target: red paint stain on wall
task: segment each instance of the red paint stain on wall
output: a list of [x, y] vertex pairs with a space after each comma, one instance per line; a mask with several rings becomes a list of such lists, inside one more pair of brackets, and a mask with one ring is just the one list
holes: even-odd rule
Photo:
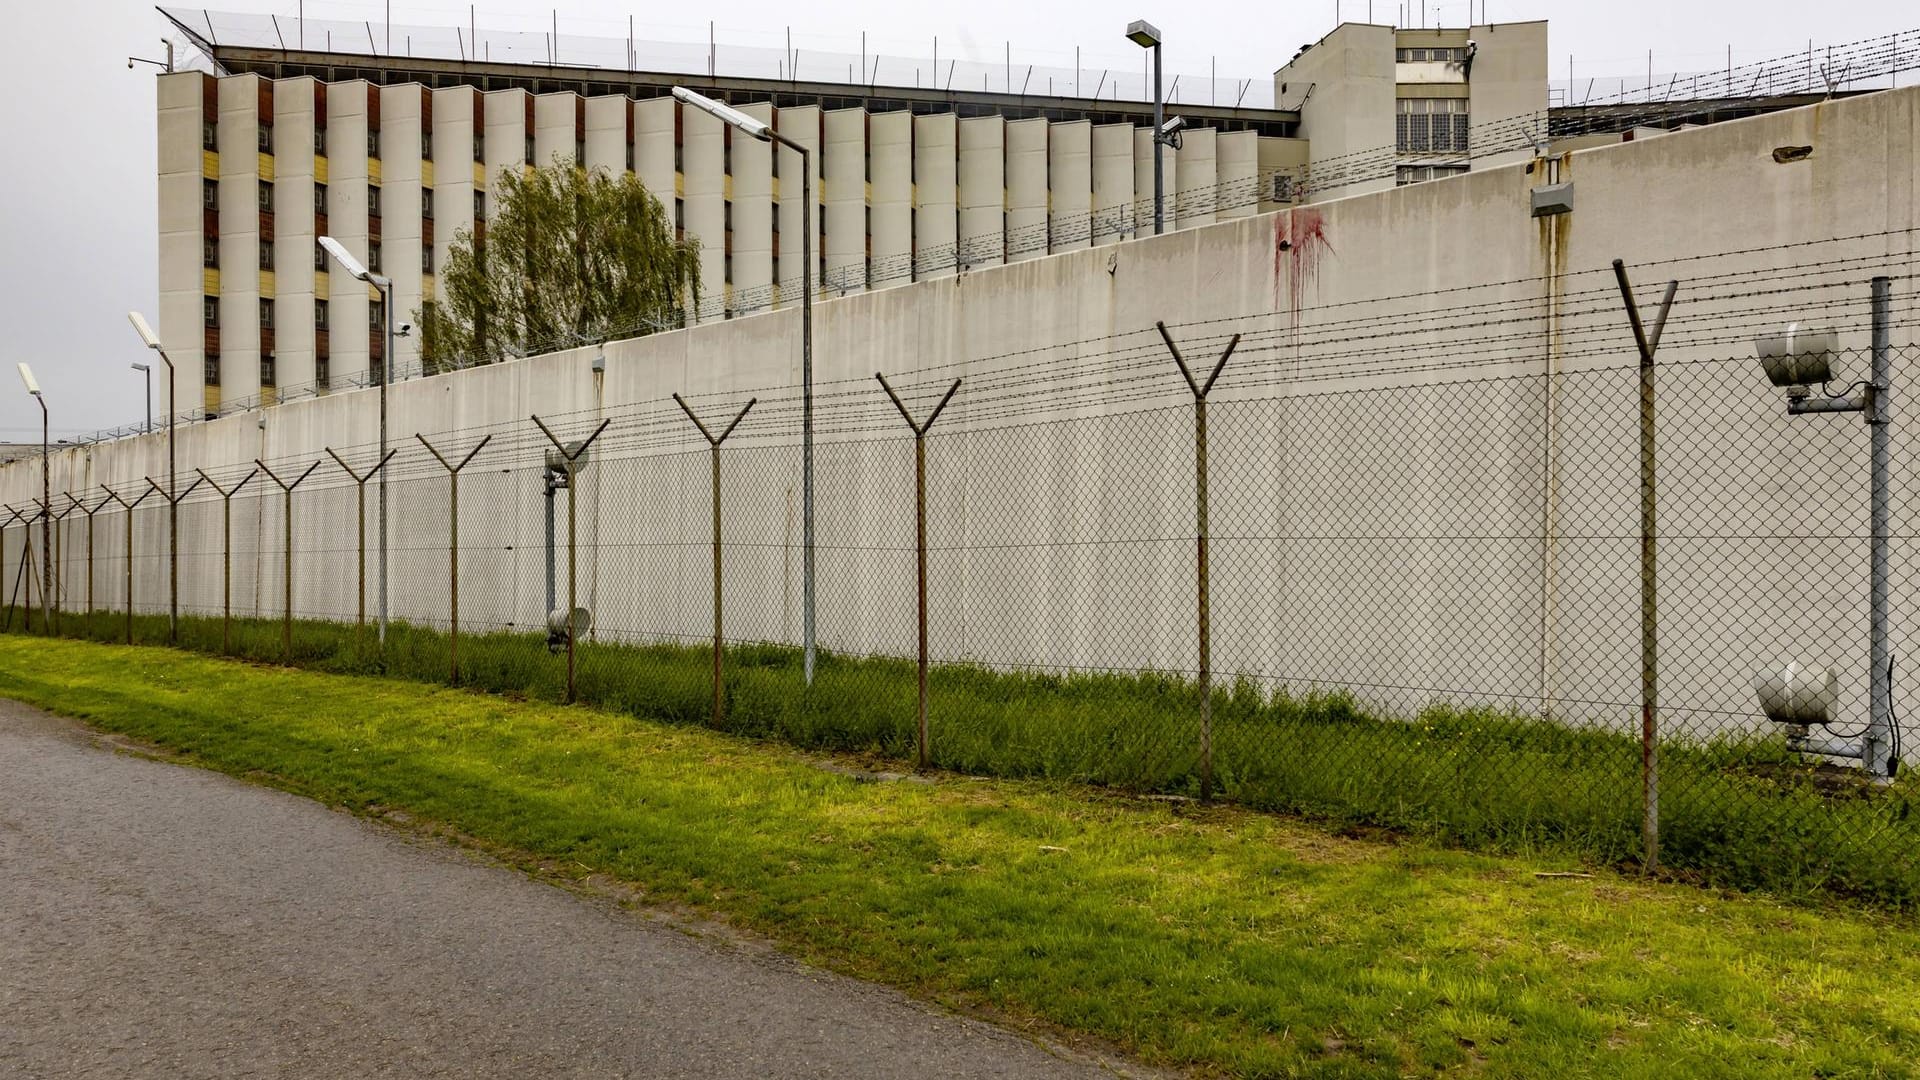
[[1290, 209], [1275, 216], [1274, 259], [1276, 308], [1284, 302], [1297, 324], [1304, 300], [1315, 287], [1321, 262], [1335, 251], [1327, 236], [1324, 219], [1318, 210], [1308, 207]]

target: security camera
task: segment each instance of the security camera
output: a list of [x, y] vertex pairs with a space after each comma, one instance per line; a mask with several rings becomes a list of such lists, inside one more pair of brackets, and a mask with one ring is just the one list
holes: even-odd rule
[[1185, 127], [1186, 122], [1183, 116], [1175, 115], [1166, 119], [1160, 127], [1159, 132], [1162, 136], [1169, 136]]
[[135, 65], [135, 61], [130, 57], [127, 62], [127, 69], [133, 69]]
[[403, 337], [409, 336], [412, 330], [412, 323], [403, 323], [396, 329], [396, 337]]

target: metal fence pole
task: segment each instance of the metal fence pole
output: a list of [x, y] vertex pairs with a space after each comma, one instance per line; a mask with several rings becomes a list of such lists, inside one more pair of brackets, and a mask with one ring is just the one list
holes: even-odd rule
[[458, 685], [458, 656], [457, 652], [459, 617], [458, 527], [459, 523], [459, 473], [491, 439], [491, 434], [484, 436], [457, 465], [449, 464], [445, 457], [420, 434], [416, 433], [416, 438], [448, 472], [450, 488], [449, 517], [449, 559], [450, 605], [449, 644], [450, 684]]
[[119, 494], [102, 485], [110, 498], [122, 506], [125, 516], [125, 642], [129, 645], [133, 644], [133, 594], [134, 531], [133, 511], [154, 489], [150, 487], [130, 503]]
[[388, 450], [376, 465], [363, 475], [358, 473], [328, 446], [323, 448], [356, 483], [358, 543], [357, 554], [357, 609], [356, 629], [364, 629], [366, 617], [366, 513], [365, 486], [367, 481], [382, 470], [397, 450]]
[[1195, 404], [1195, 493], [1196, 505], [1197, 629], [1198, 687], [1200, 711], [1200, 798], [1208, 801], [1212, 795], [1214, 767], [1212, 737], [1209, 527], [1207, 397], [1238, 344], [1240, 334], [1234, 334], [1203, 384], [1196, 381], [1163, 322], [1156, 321], [1156, 326], [1193, 395]]
[[720, 448], [757, 401], [751, 397], [717, 438], [697, 416], [683, 398], [676, 392], [671, 396], [709, 443], [711, 460], [712, 574], [712, 695], [711, 724], [718, 729], [723, 723], [723, 678], [722, 665], [723, 643], [723, 602], [722, 579], [723, 571]]
[[231, 498], [260, 471], [257, 466], [230, 489], [223, 489], [202, 470], [195, 469], [204, 481], [222, 496], [223, 530], [223, 627], [222, 646], [223, 654], [231, 652], [230, 635], [231, 613]]
[[1678, 283], [1668, 282], [1649, 335], [1644, 327], [1622, 259], [1612, 263], [1638, 351], [1640, 530], [1642, 774], [1644, 867], [1649, 874], [1658, 870], [1658, 672], [1656, 432], [1654, 358]]
[[169, 643], [178, 645], [177, 588], [178, 553], [177, 546], [177, 504], [189, 495], [203, 481], [197, 480], [185, 490], [173, 495], [150, 477], [145, 477], [151, 493], [158, 494], [169, 507], [169, 528], [170, 532], [169, 555], [170, 588], [169, 627]]
[[565, 614], [567, 657], [567, 678], [566, 703], [573, 704], [576, 696], [576, 642], [578, 628], [575, 624], [576, 602], [576, 573], [577, 507], [575, 493], [579, 462], [590, 446], [609, 425], [610, 419], [603, 420], [587, 438], [577, 443], [570, 452], [535, 414], [532, 419], [564, 457], [568, 492], [568, 602]]
[[916, 422], [902, 401], [881, 373], [876, 372], [875, 377], [913, 433], [915, 445], [915, 500], [917, 603], [917, 764], [922, 770], [930, 765], [930, 741], [928, 681], [929, 656], [926, 510], [925, 435], [961, 386], [961, 378], [956, 378], [924, 422]]
[[[4, 549], [5, 532], [6, 528], [19, 518], [18, 511], [10, 507], [5, 507], [8, 515], [7, 519], [4, 523], [0, 523], [0, 574], [4, 574], [5, 560]], [[14, 596], [15, 590], [7, 590], [7, 596], [4, 623], [0, 623], [0, 628], [10, 630], [12, 617], [14, 609]]]
[[290, 483], [282, 480], [260, 460], [255, 459], [256, 467], [283, 489], [284, 503], [284, 564], [283, 653], [288, 664], [292, 661], [291, 630], [293, 606], [293, 490], [321, 464], [317, 460]]

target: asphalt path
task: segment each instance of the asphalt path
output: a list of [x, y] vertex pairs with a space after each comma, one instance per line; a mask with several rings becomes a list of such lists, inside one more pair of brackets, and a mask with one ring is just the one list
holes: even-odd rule
[[221, 775], [121, 751], [73, 722], [0, 700], [0, 1076], [13, 1077], [1009, 1077], [1074, 1078], [1115, 1075], [1110, 1064], [1052, 1050], [1013, 1033], [922, 1006], [895, 992], [817, 970], [717, 928], [630, 911], [609, 899], [561, 890], [462, 849]]

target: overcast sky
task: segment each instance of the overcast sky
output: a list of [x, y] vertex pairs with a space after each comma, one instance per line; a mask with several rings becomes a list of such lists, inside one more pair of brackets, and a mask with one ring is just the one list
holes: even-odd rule
[[[123, 313], [156, 308], [154, 68], [127, 69], [126, 56], [160, 57], [159, 38], [171, 28], [150, 5], [129, 0], [58, 0], [9, 5], [10, 55], [0, 70], [0, 121], [9, 167], [0, 171], [0, 362], [29, 361], [47, 392], [56, 437], [139, 420], [143, 384], [128, 364], [146, 358]], [[1147, 2], [1129, 10], [1090, 0], [971, 0], [967, 3], [914, 5], [878, 0], [807, 6], [752, 0], [670, 8], [668, 22], [648, 24], [648, 10], [601, 0], [566, 0], [557, 6], [562, 34], [624, 35], [628, 15], [637, 16], [639, 38], [704, 41], [703, 14], [715, 17], [720, 43], [780, 49], [790, 23], [798, 49], [858, 54], [862, 30], [876, 53], [925, 55], [937, 34], [942, 56], [998, 62], [1011, 38], [1013, 64], [1071, 67], [1076, 45], [1086, 66], [1137, 69], [1140, 53], [1120, 37], [1127, 18], [1146, 17], [1165, 33], [1168, 75], [1204, 76], [1216, 62], [1220, 78], [1265, 80], [1303, 44], [1316, 40], [1334, 24], [1336, 2], [1189, 5]], [[1730, 45], [1735, 65], [1783, 55], [1815, 42], [1839, 44], [1920, 26], [1920, 14], [1909, 2], [1866, 0], [1827, 6], [1771, 0], [1611, 0], [1486, 0], [1491, 21], [1550, 19], [1550, 71], [1563, 80], [1571, 50], [1577, 78], [1645, 73], [1649, 47], [1659, 72], [1713, 69], [1724, 65]], [[0, 441], [30, 441], [39, 435], [40, 413], [9, 371], [0, 373]], [[541, 30], [555, 5], [484, 0], [477, 16], [482, 28]], [[394, 0], [395, 24], [464, 24], [468, 7], [452, 0]], [[384, 21], [385, 3], [305, 0], [307, 18]], [[294, 15], [297, 0], [230, 0], [214, 9]], [[1460, 26], [1470, 18], [1468, 0], [1428, 6], [1428, 21]], [[1370, 10], [1364, 0], [1337, 4], [1340, 18], [1364, 22]], [[1378, 0], [1371, 9], [1375, 21], [1392, 22], [1402, 5]]]

